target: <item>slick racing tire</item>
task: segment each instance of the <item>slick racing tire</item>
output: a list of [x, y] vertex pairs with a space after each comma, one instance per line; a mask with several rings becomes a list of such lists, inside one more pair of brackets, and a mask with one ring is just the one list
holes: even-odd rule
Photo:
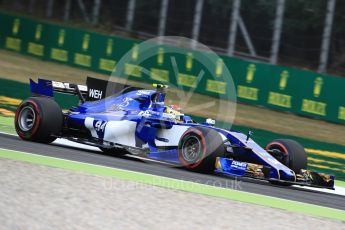
[[223, 141], [219, 133], [209, 128], [203, 127], [198, 127], [196, 128], [192, 127], [187, 130], [182, 136], [179, 142], [178, 151], [178, 156], [179, 160], [183, 167], [189, 170], [207, 173], [212, 172], [215, 168], [215, 163], [216, 157], [221, 156], [224, 154], [225, 147], [224, 146]]
[[62, 126], [63, 122], [63, 118], [62, 111], [59, 105], [52, 99], [44, 97], [31, 97], [21, 103], [17, 109], [15, 115], [15, 127], [16, 131], [20, 138], [24, 140], [37, 142], [44, 143], [50, 143], [54, 141], [61, 131]]
[[287, 139], [279, 139], [273, 141], [266, 146], [266, 150], [274, 150], [274, 149], [278, 150], [284, 154], [285, 155], [281, 158], [279, 159], [275, 158], [283, 164], [291, 169], [296, 173], [300, 173], [301, 168], [302, 169], [307, 169], [307, 155], [302, 145], [297, 142], [293, 140]]

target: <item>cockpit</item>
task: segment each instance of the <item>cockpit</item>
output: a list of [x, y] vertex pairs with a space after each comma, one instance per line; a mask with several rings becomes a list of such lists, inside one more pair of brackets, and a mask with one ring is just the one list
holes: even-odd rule
[[167, 105], [169, 106], [165, 106], [164, 109], [163, 113], [169, 114], [178, 122], [182, 122], [184, 121], [183, 117], [184, 119], [184, 115], [181, 111], [181, 108], [179, 106], [175, 105]]

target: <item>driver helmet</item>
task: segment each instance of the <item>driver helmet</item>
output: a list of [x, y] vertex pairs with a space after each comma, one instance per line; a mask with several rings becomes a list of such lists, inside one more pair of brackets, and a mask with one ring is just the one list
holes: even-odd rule
[[172, 114], [176, 116], [176, 120], [178, 121], [182, 121], [183, 112], [182, 114], [181, 112], [181, 108], [177, 105], [167, 105], [169, 106], [165, 106], [164, 112], [170, 114]]

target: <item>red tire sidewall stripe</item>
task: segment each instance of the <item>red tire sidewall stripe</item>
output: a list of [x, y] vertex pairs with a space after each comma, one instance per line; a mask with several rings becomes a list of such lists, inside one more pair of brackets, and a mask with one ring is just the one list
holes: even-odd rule
[[278, 142], [273, 142], [269, 143], [266, 147], [266, 150], [268, 150], [271, 148], [269, 147], [275, 146], [275, 145], [280, 147], [286, 155], [289, 155], [289, 151], [287, 149], [282, 143]]
[[[26, 139], [30, 138], [36, 134], [40, 125], [41, 120], [40, 117], [38, 106], [35, 101], [31, 100], [27, 100], [20, 105], [16, 111], [15, 116], [15, 122], [16, 122], [15, 126], [17, 133], [21, 139]], [[35, 113], [35, 121], [33, 129], [27, 132], [27, 133], [20, 130], [18, 126], [18, 117], [21, 110], [24, 105], [27, 105], [25, 104], [29, 104], [34, 107], [33, 108]]]
[[206, 143], [205, 138], [203, 134], [200, 130], [194, 128], [189, 130], [182, 136], [181, 140], [182, 139], [186, 136], [191, 133], [197, 134], [201, 139], [202, 144], [203, 146], [203, 150], [201, 159], [199, 159], [196, 163], [192, 164], [187, 163], [180, 152], [182, 149], [177, 150], [179, 151], [178, 157], [183, 166], [188, 168], [193, 169], [199, 166], [204, 160], [206, 156]]

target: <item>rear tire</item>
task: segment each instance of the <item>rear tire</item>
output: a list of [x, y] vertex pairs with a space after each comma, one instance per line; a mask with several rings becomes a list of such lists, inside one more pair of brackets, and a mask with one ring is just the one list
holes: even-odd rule
[[215, 168], [215, 163], [216, 157], [221, 156], [224, 154], [225, 147], [224, 146], [223, 141], [219, 133], [214, 130], [208, 128], [202, 127], [198, 127], [196, 128], [190, 128], [183, 134], [179, 143], [178, 150], [178, 154], [179, 160], [183, 167], [189, 170], [207, 173], [212, 172]]
[[302, 145], [297, 142], [293, 140], [287, 139], [277, 139], [279, 140], [275, 140], [267, 145], [266, 149], [269, 150], [277, 149], [282, 152], [286, 155], [283, 160], [279, 160], [281, 163], [293, 170], [297, 175], [298, 172], [299, 174], [301, 169], [307, 169], [307, 155]]
[[24, 140], [37, 142], [44, 143], [51, 143], [56, 139], [56, 135], [59, 135], [61, 131], [63, 123], [63, 117], [62, 112], [60, 107], [53, 99], [44, 97], [31, 97], [21, 103], [17, 109], [15, 116], [15, 127], [16, 131], [20, 138]]

